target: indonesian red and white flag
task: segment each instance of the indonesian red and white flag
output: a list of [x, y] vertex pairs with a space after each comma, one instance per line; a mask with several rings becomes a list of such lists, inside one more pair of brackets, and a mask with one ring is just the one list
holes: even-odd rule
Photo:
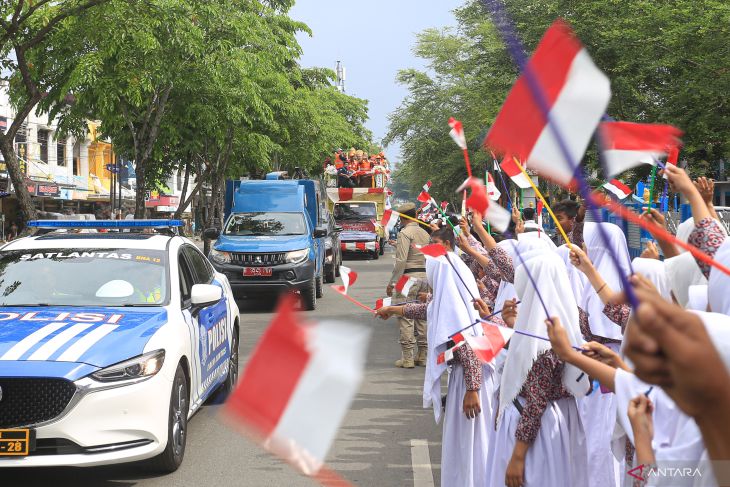
[[383, 194], [386, 190], [383, 188], [338, 188], [336, 192], [334, 191], [328, 190], [327, 194], [330, 200], [334, 202], [339, 202], [350, 201], [362, 195], [369, 194]]
[[497, 201], [501, 197], [501, 193], [498, 189], [495, 183], [493, 176], [489, 173], [487, 173], [488, 182], [487, 186], [487, 190], [489, 199], [493, 201]]
[[417, 278], [410, 277], [403, 275], [396, 284], [395, 287], [396, 291], [402, 295], [407, 297], [413, 285], [417, 282]]
[[418, 195], [417, 199], [419, 202], [426, 203], [430, 203], [431, 199], [431, 197], [429, 193], [425, 191], [423, 191]]
[[381, 221], [381, 226], [385, 229], [386, 233], [390, 232], [394, 228], [397, 223], [399, 217], [398, 213], [389, 208], [384, 210], [383, 217]]
[[436, 258], [447, 255], [447, 250], [443, 245], [437, 244], [429, 244], [429, 245], [417, 247], [424, 255], [424, 256], [432, 258]]
[[645, 164], [655, 165], [655, 161], [662, 158], [681, 143], [680, 138], [684, 132], [670, 125], [630, 123], [632, 122], [602, 122], [600, 130], [607, 176], [611, 178], [629, 169]]
[[343, 282], [343, 286], [342, 287], [345, 294], [347, 294], [349, 287], [355, 284], [356, 280], [357, 280], [358, 274], [354, 271], [348, 267], [340, 265], [340, 272], [341, 278]]
[[673, 146], [670, 150], [667, 159], [667, 163], [671, 164], [676, 166], [678, 162], [679, 152], [679, 147], [677, 146]]
[[[542, 200], [538, 200], [537, 205], [536, 214], [537, 212], [537, 220], [538, 226], [541, 230], [542, 229], [543, 225], [543, 213], [544, 205]], [[540, 230], [537, 231], [540, 232]]]
[[[595, 130], [608, 105], [611, 95], [609, 79], [596, 66], [568, 24], [558, 19], [545, 33], [526, 68], [532, 79], [539, 88], [553, 126], [549, 126], [541, 105], [532, 93], [526, 73], [522, 74], [513, 87], [485, 140], [486, 146], [503, 154], [512, 154], [528, 164], [534, 170], [558, 183], [568, 186], [573, 182], [575, 169], [571, 164], [579, 164]], [[553, 129], [560, 132], [571, 161], [566, 159]]]
[[466, 341], [473, 350], [482, 363], [488, 364], [494, 360], [494, 359], [504, 347], [515, 332], [511, 329], [506, 327], [486, 324], [483, 325], [484, 332], [484, 336], [473, 336], [470, 334], [463, 334]]
[[527, 176], [519, 169], [519, 167], [511, 154], [507, 154], [501, 164], [501, 169], [519, 188], [524, 189], [532, 188]]
[[306, 475], [315, 475], [322, 468], [328, 451], [361, 383], [371, 331], [363, 326], [338, 321], [303, 322], [293, 308], [297, 297], [288, 294], [282, 301], [273, 320], [258, 343], [224, 409], [225, 417], [254, 437], [264, 448], [288, 461]]
[[430, 192], [430, 189], [432, 185], [432, 183], [429, 179], [426, 184], [424, 184], [422, 188], [424, 192]]
[[489, 202], [485, 185], [478, 179], [473, 177], [468, 179], [458, 188], [457, 193], [464, 191], [471, 188], [471, 193], [467, 198], [465, 202], [466, 208], [475, 210], [483, 215], [487, 220], [497, 231], [502, 232], [507, 231], [511, 217], [510, 213], [505, 209], [495, 202]]
[[444, 212], [448, 209], [449, 203], [448, 201], [442, 201], [440, 207], [441, 205], [441, 210]]
[[392, 302], [392, 298], [390, 297], [385, 297], [387, 298], [378, 299], [376, 302], [374, 309], [377, 310], [387, 306], [390, 306]]
[[449, 125], [451, 128], [450, 135], [456, 144], [463, 150], [467, 150], [467, 145], [464, 132], [462, 123], [452, 117], [449, 120]]
[[628, 197], [632, 194], [632, 190], [622, 182], [616, 179], [613, 179], [609, 182], [604, 184], [603, 188], [615, 195], [618, 199], [622, 200]]

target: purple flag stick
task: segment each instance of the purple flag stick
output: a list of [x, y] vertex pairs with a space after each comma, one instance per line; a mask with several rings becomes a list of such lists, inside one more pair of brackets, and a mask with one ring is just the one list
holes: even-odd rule
[[[519, 334], [525, 336], [541, 340], [550, 342], [549, 338], [536, 335], [526, 332], [515, 330], [513, 330], [515, 334]], [[486, 321], [486, 319], [479, 320], [489, 325], [498, 327], [502, 325]], [[582, 348], [572, 345], [571, 346], [573, 349], [580, 352], [585, 352]]]
[[[510, 19], [500, 0], [482, 0], [490, 11], [495, 25], [506, 45], [508, 51], [524, 76], [532, 96], [547, 122], [548, 127], [556, 141], [563, 157], [574, 171], [574, 176], [578, 183], [580, 192], [595, 221], [600, 221], [600, 216], [596, 207], [592, 202], [591, 195], [591, 189], [580, 169], [580, 165], [575, 163], [559, 128], [551, 116], [550, 109], [542, 89], [527, 62], [525, 51]], [[622, 272], [618, 272], [630, 303], [635, 310], [638, 306], [638, 300], [626, 276]], [[609, 240], [607, 232], [602, 226], [598, 225], [599, 233], [605, 245], [609, 247]], [[611, 259], [618, 270], [621, 269], [617, 256], [610, 252]], [[603, 146], [598, 135], [599, 148]]]
[[[461, 329], [455, 333], [449, 336], [449, 338], [451, 338], [455, 335], [475, 326], [481, 322], [488, 323], [492, 323], [487, 321], [488, 319], [498, 315], [502, 313], [502, 310], [498, 311], [496, 311], [482, 319], [480, 319], [476, 321], [472, 324], [466, 327]], [[522, 302], [520, 301], [519, 301], [514, 304], [519, 304]]]
[[[497, 172], [499, 172], [500, 181], [501, 181], [503, 189], [505, 192], [507, 196], [510, 206], [510, 211], [513, 204], [510, 195], [509, 189], [507, 187], [505, 181], [505, 179], [502, 173], [501, 169]], [[496, 167], [500, 167], [497, 161], [493, 160], [496, 165]]]

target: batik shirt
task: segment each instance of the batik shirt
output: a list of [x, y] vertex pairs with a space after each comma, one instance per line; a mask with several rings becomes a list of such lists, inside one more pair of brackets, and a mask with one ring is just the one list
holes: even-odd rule
[[[578, 309], [579, 313], [579, 324], [581, 333], [586, 341], [592, 341], [606, 345], [611, 344], [620, 344], [622, 340], [615, 339], [611, 339], [596, 335], [593, 334], [590, 328], [589, 319], [589, 314], [579, 307]], [[605, 307], [604, 312], [605, 314]]]
[[[724, 243], [726, 236], [720, 226], [721, 224], [713, 218], [709, 217], [703, 219], [696, 223], [695, 227], [690, 235], [688, 239], [688, 243], [696, 247], [709, 256], [713, 258], [719, 247]], [[695, 257], [695, 259], [703, 274], [707, 279], [709, 277], [711, 266]]]

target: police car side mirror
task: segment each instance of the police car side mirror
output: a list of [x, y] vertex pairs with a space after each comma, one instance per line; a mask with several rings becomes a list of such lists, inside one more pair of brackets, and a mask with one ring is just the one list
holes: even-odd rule
[[220, 231], [218, 229], [214, 228], [207, 228], [203, 233], [204, 238], [210, 240], [214, 240], [218, 239], [220, 235]]
[[214, 285], [206, 284], [197, 284], [192, 287], [191, 294], [192, 314], [195, 315], [202, 309], [217, 303], [223, 298], [223, 292], [222, 288]]

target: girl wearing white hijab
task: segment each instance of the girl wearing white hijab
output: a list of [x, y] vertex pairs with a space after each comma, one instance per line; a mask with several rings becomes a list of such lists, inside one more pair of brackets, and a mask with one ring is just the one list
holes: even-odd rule
[[471, 301], [479, 295], [475, 279], [466, 264], [454, 254], [454, 233], [447, 227], [434, 232], [431, 237], [433, 243], [443, 245], [448, 252], [446, 256], [426, 259], [426, 272], [429, 285], [433, 290], [432, 299], [427, 303], [413, 303], [404, 305], [383, 307], [376, 313], [383, 319], [395, 315], [428, 320], [428, 354], [423, 392], [423, 408], [433, 407], [436, 423], [442, 419], [441, 377], [450, 365], [442, 438], [442, 452], [441, 485], [445, 487], [473, 487], [486, 485], [489, 444], [489, 426], [493, 418], [494, 382], [494, 364], [483, 365], [466, 342], [454, 352], [453, 362], [438, 364], [438, 356], [454, 345], [450, 337], [458, 332], [475, 336], [483, 335], [481, 324], [462, 331], [465, 326], [477, 322], [479, 315]]
[[[713, 268], [710, 273], [708, 288], [708, 302], [710, 311], [730, 315], [730, 277], [719, 269]], [[726, 240], [718, 250], [715, 256], [716, 260], [727, 267], [730, 267], [730, 240]]]
[[[574, 396], [586, 393], [590, 386], [587, 375], [559, 360], [552, 351], [549, 342], [515, 333], [510, 342], [499, 390], [499, 408], [496, 420], [497, 428], [490, 446], [489, 464], [490, 480], [486, 485], [558, 487], [585, 486], [588, 482], [587, 461], [583, 429]], [[571, 294], [565, 292], [569, 285], [563, 262], [553, 253], [539, 250], [522, 255], [526, 263], [516, 268], [515, 287], [522, 302], [514, 330], [547, 337], [544, 309], [527, 272], [528, 267], [551, 315], [559, 316], [568, 327], [571, 343], [578, 345], [583, 343], [578, 323], [578, 308]]]

